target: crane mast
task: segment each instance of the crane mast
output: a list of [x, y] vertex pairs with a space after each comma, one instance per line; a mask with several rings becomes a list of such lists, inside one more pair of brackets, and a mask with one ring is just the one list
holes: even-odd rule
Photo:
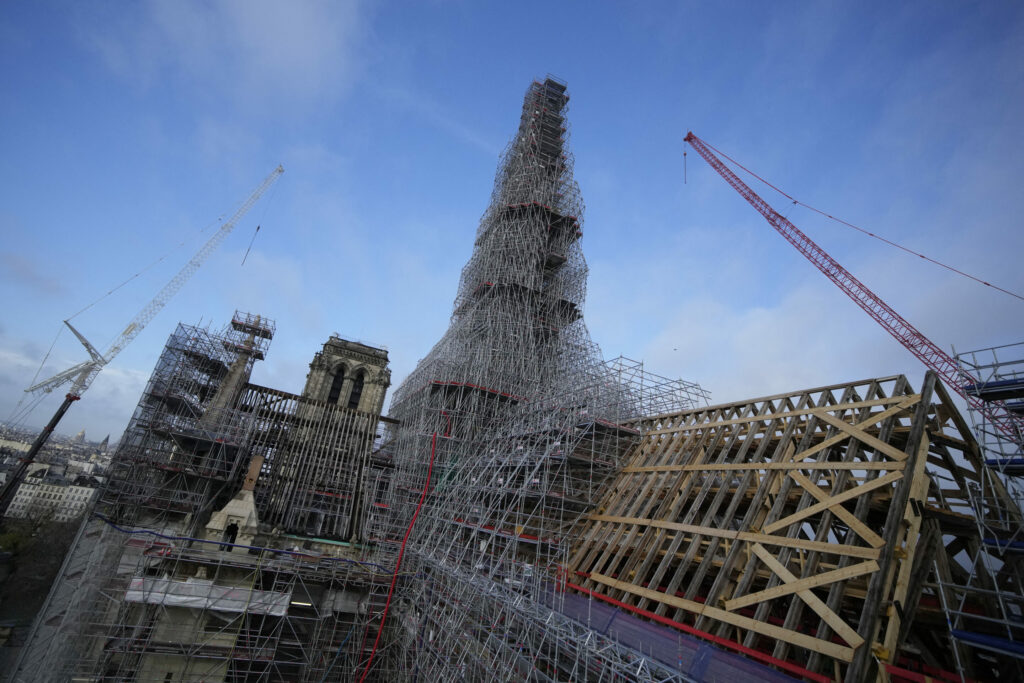
[[4, 515], [29, 466], [50, 436], [57, 424], [72, 404], [79, 399], [102, 369], [116, 357], [144, 328], [182, 287], [224, 240], [242, 218], [279, 177], [285, 171], [280, 165], [272, 171], [235, 212], [193, 256], [185, 265], [129, 323], [104, 354], [100, 354], [87, 339], [66, 320], [64, 322], [87, 351], [90, 358], [28, 388], [25, 392], [37, 394], [48, 393], [61, 386], [70, 383], [70, 388], [64, 400], [49, 422], [39, 434], [26, 454], [21, 458], [17, 467], [0, 490], [0, 518]]
[[899, 314], [880, 297], [861, 282], [791, 222], [776, 211], [722, 162], [700, 138], [689, 132], [684, 140], [782, 235], [790, 243], [860, 307], [923, 363], [945, 381], [947, 385], [978, 410], [1007, 437], [1019, 445], [1024, 445], [1024, 420], [1010, 412], [1001, 401], [986, 402], [968, 392], [964, 387], [965, 383], [977, 386], [981, 383], [960, 368], [956, 361]]

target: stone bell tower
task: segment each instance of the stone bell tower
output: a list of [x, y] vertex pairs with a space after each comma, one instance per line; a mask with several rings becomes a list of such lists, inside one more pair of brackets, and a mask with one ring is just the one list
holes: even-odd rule
[[333, 334], [324, 345], [323, 349], [314, 356], [303, 392], [304, 397], [326, 401], [330, 404], [374, 414], [381, 412], [386, 391], [390, 384], [390, 371], [388, 367], [388, 355], [386, 350], [369, 346], [359, 342], [345, 340]]

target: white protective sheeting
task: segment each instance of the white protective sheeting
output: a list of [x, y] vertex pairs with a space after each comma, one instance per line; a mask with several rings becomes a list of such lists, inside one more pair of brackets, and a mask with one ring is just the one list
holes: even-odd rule
[[125, 601], [132, 602], [207, 609], [238, 613], [242, 612], [282, 616], [286, 614], [290, 600], [290, 593], [253, 590], [243, 586], [232, 587], [216, 585], [210, 580], [190, 579], [179, 581], [164, 577], [138, 577], [133, 579], [126, 593]]

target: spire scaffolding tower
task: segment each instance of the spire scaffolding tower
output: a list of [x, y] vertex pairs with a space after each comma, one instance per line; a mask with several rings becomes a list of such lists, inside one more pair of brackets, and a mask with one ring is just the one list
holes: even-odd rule
[[629, 360], [604, 363], [582, 320], [587, 270], [581, 247], [583, 202], [573, 176], [573, 160], [567, 149], [566, 85], [550, 78], [528, 87], [517, 134], [502, 157], [490, 203], [480, 222], [471, 258], [463, 269], [449, 329], [395, 393], [391, 414], [401, 425], [391, 446], [394, 469], [390, 494], [380, 502], [390, 513], [376, 533], [384, 553], [404, 560], [396, 572], [409, 577], [387, 625], [386, 652], [374, 673], [388, 680], [449, 680], [457, 674], [467, 680], [493, 680], [496, 674], [516, 679], [601, 680], [632, 670], [675, 681], [672, 670], [594, 631], [581, 640], [581, 625], [563, 614], [563, 579], [572, 527], [595, 503], [601, 487], [621, 466], [640, 434], [622, 423], [631, 417], [694, 406], [705, 396], [698, 386], [653, 377]]

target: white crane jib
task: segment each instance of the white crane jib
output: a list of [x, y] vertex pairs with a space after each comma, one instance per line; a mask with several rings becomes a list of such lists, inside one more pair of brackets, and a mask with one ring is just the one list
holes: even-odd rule
[[130, 343], [177, 292], [227, 236], [239, 221], [285, 170], [279, 165], [187, 263], [129, 323], [104, 354], [100, 354], [87, 339], [66, 320], [64, 322], [89, 353], [90, 358], [30, 387], [25, 391], [38, 394], [47, 393], [70, 382], [72, 386], [61, 405], [37, 437], [30, 448], [0, 488], [0, 518], [6, 513], [16, 490], [25, 476], [27, 469], [71, 404], [79, 399], [102, 369]]
[[195, 254], [190, 260], [130, 322], [104, 353], [100, 354], [68, 321], [64, 322], [89, 353], [91, 360], [84, 361], [26, 389], [29, 393], [47, 393], [69, 382], [73, 383], [68, 395], [79, 397], [87, 389], [103, 367], [114, 359], [144, 328], [182, 287], [224, 240], [235, 226], [285, 170], [279, 165], [218, 230]]

